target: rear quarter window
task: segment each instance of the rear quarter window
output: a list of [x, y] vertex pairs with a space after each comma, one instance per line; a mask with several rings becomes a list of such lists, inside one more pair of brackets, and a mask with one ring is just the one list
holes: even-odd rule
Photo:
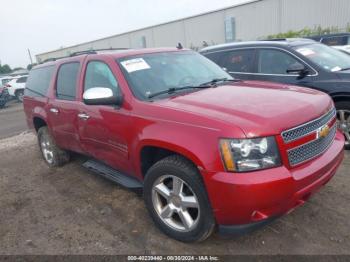
[[72, 62], [70, 63], [62, 64], [60, 68], [58, 73], [56, 86], [57, 90], [56, 91], [56, 95], [57, 99], [74, 101], [76, 97], [76, 88], [77, 84], [80, 65], [80, 63], [76, 62]]
[[37, 97], [38, 96], [46, 96], [48, 88], [49, 88], [52, 75], [54, 70], [54, 66], [46, 66], [48, 67], [44, 67], [36, 69], [32, 69], [27, 80], [25, 92], [25, 95]]

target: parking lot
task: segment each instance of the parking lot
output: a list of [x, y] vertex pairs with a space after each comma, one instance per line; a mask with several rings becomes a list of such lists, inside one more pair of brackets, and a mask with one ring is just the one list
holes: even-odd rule
[[[215, 235], [202, 243], [186, 244], [175, 241], [162, 234], [153, 224], [144, 206], [142, 198], [127, 190], [85, 170], [80, 164], [85, 160], [80, 156], [75, 156], [73, 161], [63, 168], [49, 169], [42, 160], [36, 144], [36, 137], [30, 133], [24, 133], [17, 135], [25, 126], [20, 104], [11, 104], [8, 108], [0, 111], [0, 119], [10, 118], [12, 128], [1, 132], [1, 138], [8, 137], [0, 140], [0, 246], [1, 254], [173, 254], [341, 254], [350, 254], [350, 207], [350, 178], [349, 174], [350, 162], [350, 154], [346, 153], [344, 162], [337, 174], [326, 186], [307, 203], [290, 214], [279, 219], [272, 224], [260, 230], [245, 236], [233, 238], [225, 238]], [[1, 131], [8, 124], [1, 122]], [[11, 138], [9, 132], [14, 134]]]

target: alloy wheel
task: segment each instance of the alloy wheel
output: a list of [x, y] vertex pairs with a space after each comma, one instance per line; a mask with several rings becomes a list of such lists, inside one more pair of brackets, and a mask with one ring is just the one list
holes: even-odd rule
[[158, 178], [153, 185], [152, 190], [152, 200], [153, 206], [159, 217], [165, 224], [175, 230], [182, 232], [188, 232], [195, 228], [198, 223], [200, 216], [200, 208], [198, 200], [192, 189], [183, 180], [178, 177], [169, 175], [165, 175]]
[[50, 164], [52, 164], [54, 160], [54, 155], [53, 151], [51, 147], [50, 141], [44, 137], [41, 140], [40, 145], [42, 153], [46, 161]]

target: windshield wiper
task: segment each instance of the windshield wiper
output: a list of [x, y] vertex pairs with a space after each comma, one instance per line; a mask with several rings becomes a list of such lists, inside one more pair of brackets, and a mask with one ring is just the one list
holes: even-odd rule
[[213, 85], [215, 85], [220, 82], [239, 82], [242, 80], [237, 79], [221, 78], [216, 78], [212, 79], [212, 80], [201, 84], [200, 86]]
[[174, 93], [178, 91], [189, 89], [200, 89], [209, 88], [213, 86], [205, 85], [201, 85], [199, 86], [191, 86], [175, 87], [169, 88], [165, 90], [161, 91], [148, 95], [148, 97], [149, 99], [163, 94], [170, 94]]
[[350, 67], [346, 68], [343, 68], [339, 71], [345, 71], [350, 70]]

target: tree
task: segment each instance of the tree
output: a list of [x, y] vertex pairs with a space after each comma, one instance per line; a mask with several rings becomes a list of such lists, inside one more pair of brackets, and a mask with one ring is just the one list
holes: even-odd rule
[[0, 74], [4, 74], [11, 73], [12, 70], [11, 70], [10, 66], [6, 64], [2, 65], [0, 63]]
[[32, 63], [34, 64], [28, 64], [27, 69], [27, 70], [31, 70], [33, 67], [37, 65], [37, 63]]

